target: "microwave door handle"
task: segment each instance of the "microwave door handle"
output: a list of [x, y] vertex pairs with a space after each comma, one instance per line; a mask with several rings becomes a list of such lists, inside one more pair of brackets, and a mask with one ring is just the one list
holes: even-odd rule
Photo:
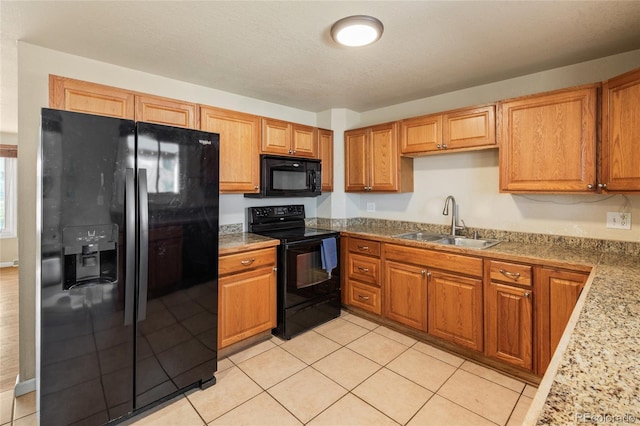
[[316, 190], [317, 185], [316, 178], [316, 172], [314, 171], [310, 171], [309, 176], [309, 186], [312, 192], [315, 192]]

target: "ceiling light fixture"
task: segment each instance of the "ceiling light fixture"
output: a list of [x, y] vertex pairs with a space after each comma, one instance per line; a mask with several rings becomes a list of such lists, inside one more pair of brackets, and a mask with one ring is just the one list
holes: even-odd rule
[[377, 19], [373, 17], [365, 15], [354, 15], [338, 20], [331, 28], [331, 36], [337, 43], [351, 47], [356, 47], [365, 46], [375, 42], [380, 38], [383, 32], [383, 24]]

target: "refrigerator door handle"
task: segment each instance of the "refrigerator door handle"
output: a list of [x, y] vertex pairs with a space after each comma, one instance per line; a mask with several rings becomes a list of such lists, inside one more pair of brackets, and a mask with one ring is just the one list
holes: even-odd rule
[[138, 223], [139, 243], [138, 286], [138, 298], [137, 321], [142, 321], [146, 319], [148, 283], [148, 253], [149, 231], [148, 208], [147, 176], [146, 169], [139, 169], [138, 178]]
[[125, 291], [124, 302], [124, 325], [129, 325], [133, 324], [134, 312], [135, 282], [135, 262], [136, 258], [135, 247], [135, 231], [136, 227], [134, 170], [128, 167], [125, 172], [125, 273], [125, 281], [124, 285]]

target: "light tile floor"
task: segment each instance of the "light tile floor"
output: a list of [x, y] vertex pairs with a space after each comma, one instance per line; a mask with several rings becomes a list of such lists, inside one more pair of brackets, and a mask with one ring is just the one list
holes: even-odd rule
[[[413, 426], [436, 425], [520, 425], [535, 394], [536, 388], [514, 379], [348, 313], [344, 313], [341, 317], [287, 341], [275, 337], [219, 361], [216, 385], [204, 390], [196, 390], [162, 405], [126, 423], [136, 425], [314, 425], [406, 425]], [[14, 426], [36, 425], [35, 392], [13, 399], [13, 390], [0, 393], [1, 413], [0, 426], [9, 425], [12, 417]]]
[[275, 337], [219, 361], [217, 384], [205, 390], [195, 390], [180, 398], [165, 404], [131, 422], [136, 425], [389, 425], [520, 425], [536, 391], [534, 387], [348, 313], [344, 313], [341, 317], [287, 341]]

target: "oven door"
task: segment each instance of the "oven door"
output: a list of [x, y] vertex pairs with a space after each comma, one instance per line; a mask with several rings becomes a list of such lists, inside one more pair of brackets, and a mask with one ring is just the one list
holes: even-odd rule
[[[285, 261], [283, 286], [284, 298], [284, 308], [288, 308], [312, 301], [336, 293], [340, 293], [339, 264], [330, 273], [322, 268], [321, 252], [322, 248], [322, 238], [317, 239], [300, 241], [286, 244], [284, 252]], [[339, 247], [339, 235], [336, 239], [337, 259], [340, 260]]]

